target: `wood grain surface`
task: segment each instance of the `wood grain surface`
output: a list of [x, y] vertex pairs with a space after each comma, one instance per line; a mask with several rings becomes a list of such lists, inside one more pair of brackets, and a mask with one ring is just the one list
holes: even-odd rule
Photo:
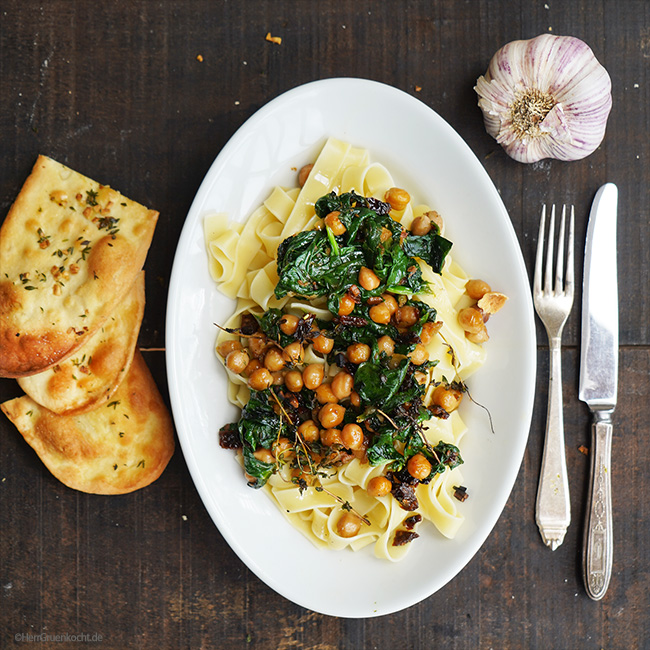
[[[565, 331], [563, 356], [565, 424], [573, 521], [563, 545], [553, 553], [543, 545], [533, 518], [542, 449], [548, 368], [546, 336], [538, 322], [538, 387], [529, 442], [515, 487], [495, 529], [469, 565], [437, 594], [403, 612], [368, 620], [338, 619], [310, 612], [277, 595], [246, 568], [224, 541], [200, 501], [179, 448], [159, 481], [134, 494], [104, 498], [72, 491], [53, 478], [6, 418], [0, 418], [0, 648], [36, 643], [42, 633], [52, 637], [40, 647], [162, 648], [357, 649], [361, 648], [630, 649], [650, 647], [650, 546], [648, 409], [650, 386], [650, 228], [648, 193], [650, 182], [650, 3], [639, 0], [457, 0], [174, 0], [115, 0], [111, 2], [4, 0], [0, 1], [0, 220], [4, 217], [39, 153], [46, 154], [156, 210], [162, 214], [147, 261], [147, 305], [139, 343], [167, 402], [164, 345], [165, 304], [174, 251], [193, 196], [213, 160], [237, 128], [262, 105], [291, 87], [317, 79], [349, 75], [383, 81], [420, 98], [453, 126], [485, 165], [509, 212], [530, 272], [536, 246], [538, 218], [542, 203], [575, 203], [579, 274], [590, 202], [600, 184], [610, 180], [619, 186], [620, 392], [616, 413], [612, 478], [614, 489], [614, 573], [604, 601], [592, 602], [584, 592], [579, 567], [589, 458], [577, 448], [589, 445], [589, 412], [577, 398], [580, 325], [579, 296]], [[574, 35], [586, 41], [612, 76], [614, 105], [602, 147], [581, 162], [520, 164], [508, 158], [484, 129], [473, 86], [496, 50], [506, 42], [543, 33]], [[0, 402], [20, 394], [16, 381], [0, 379]], [[267, 33], [283, 38], [280, 46], [264, 40]], [[340, 575], [341, 589], [355, 589]], [[322, 578], [315, 567], [314, 589]]]

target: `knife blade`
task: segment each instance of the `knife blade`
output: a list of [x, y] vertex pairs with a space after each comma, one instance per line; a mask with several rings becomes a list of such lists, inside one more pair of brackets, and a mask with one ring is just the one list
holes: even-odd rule
[[585, 249], [582, 309], [582, 327], [579, 398], [588, 405], [592, 413], [591, 442], [591, 464], [583, 548], [583, 575], [586, 591], [592, 600], [600, 600], [607, 590], [611, 576], [613, 552], [611, 489], [611, 474], [612, 416], [617, 402], [618, 368], [618, 295], [616, 241], [618, 190], [614, 183], [607, 183], [596, 192], [590, 213]]

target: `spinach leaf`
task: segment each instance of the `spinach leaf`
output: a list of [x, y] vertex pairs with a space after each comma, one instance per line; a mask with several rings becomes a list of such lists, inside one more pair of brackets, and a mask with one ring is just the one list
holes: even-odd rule
[[404, 241], [403, 246], [404, 252], [408, 255], [420, 258], [430, 265], [434, 272], [441, 273], [443, 264], [446, 256], [452, 248], [452, 242], [439, 235], [437, 230], [432, 229], [427, 235], [413, 235], [409, 234]]
[[254, 455], [253, 450], [245, 445], [243, 449], [244, 466], [246, 473], [257, 480], [254, 482], [249, 482], [249, 485], [257, 489], [263, 487], [275, 470], [275, 464], [258, 460]]
[[387, 429], [375, 436], [372, 444], [367, 451], [368, 460], [371, 465], [377, 465], [392, 460], [394, 469], [399, 469], [403, 465], [404, 457], [395, 448], [393, 443], [394, 439], [392, 431]]
[[387, 402], [400, 390], [410, 364], [409, 359], [403, 359], [396, 368], [388, 368], [380, 363], [368, 361], [360, 365], [355, 374], [354, 381], [354, 386], [362, 401], [377, 407], [384, 409]]
[[271, 392], [267, 389], [263, 391], [251, 390], [250, 399], [243, 409], [238, 425], [240, 437], [245, 447], [249, 446], [254, 452], [259, 446], [269, 449], [277, 436], [282, 424], [281, 417], [274, 412], [269, 399]]

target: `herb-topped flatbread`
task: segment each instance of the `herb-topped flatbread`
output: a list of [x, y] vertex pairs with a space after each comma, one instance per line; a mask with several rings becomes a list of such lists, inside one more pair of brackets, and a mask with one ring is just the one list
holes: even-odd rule
[[144, 487], [159, 477], [173, 454], [174, 443], [172, 422], [161, 396], [140, 352], [136, 350], [130, 370], [109, 402], [81, 415], [57, 415], [25, 396], [5, 402], [0, 407], [13, 423], [55, 477], [71, 488], [86, 492], [100, 494], [122, 494]]
[[88, 411], [108, 401], [128, 371], [132, 360], [144, 311], [145, 299], [144, 271], [141, 271], [133, 285], [116, 310], [84, 345], [65, 360], [42, 372], [17, 379], [26, 394], [43, 406], [58, 414], [76, 414]]
[[0, 229], [0, 377], [19, 377], [34, 374], [53, 366], [79, 349], [103, 324], [124, 297], [142, 268], [153, 236], [158, 213], [149, 209], [45, 156], [40, 156]]

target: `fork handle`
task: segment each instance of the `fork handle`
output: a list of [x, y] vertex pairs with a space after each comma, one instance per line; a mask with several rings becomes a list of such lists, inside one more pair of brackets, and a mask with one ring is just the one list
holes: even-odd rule
[[589, 484], [589, 494], [584, 535], [583, 562], [583, 574], [586, 591], [592, 600], [599, 600], [604, 596], [609, 584], [612, 570], [613, 536], [611, 492], [611, 448], [613, 427], [611, 421], [611, 412], [594, 412], [594, 420], [592, 427], [591, 455], [592, 459]]
[[561, 358], [561, 337], [553, 337], [549, 339], [550, 349], [550, 366], [547, 417], [544, 446], [536, 506], [536, 521], [545, 544], [554, 550], [562, 543], [571, 519], [568, 481], [565, 451], [563, 416]]

